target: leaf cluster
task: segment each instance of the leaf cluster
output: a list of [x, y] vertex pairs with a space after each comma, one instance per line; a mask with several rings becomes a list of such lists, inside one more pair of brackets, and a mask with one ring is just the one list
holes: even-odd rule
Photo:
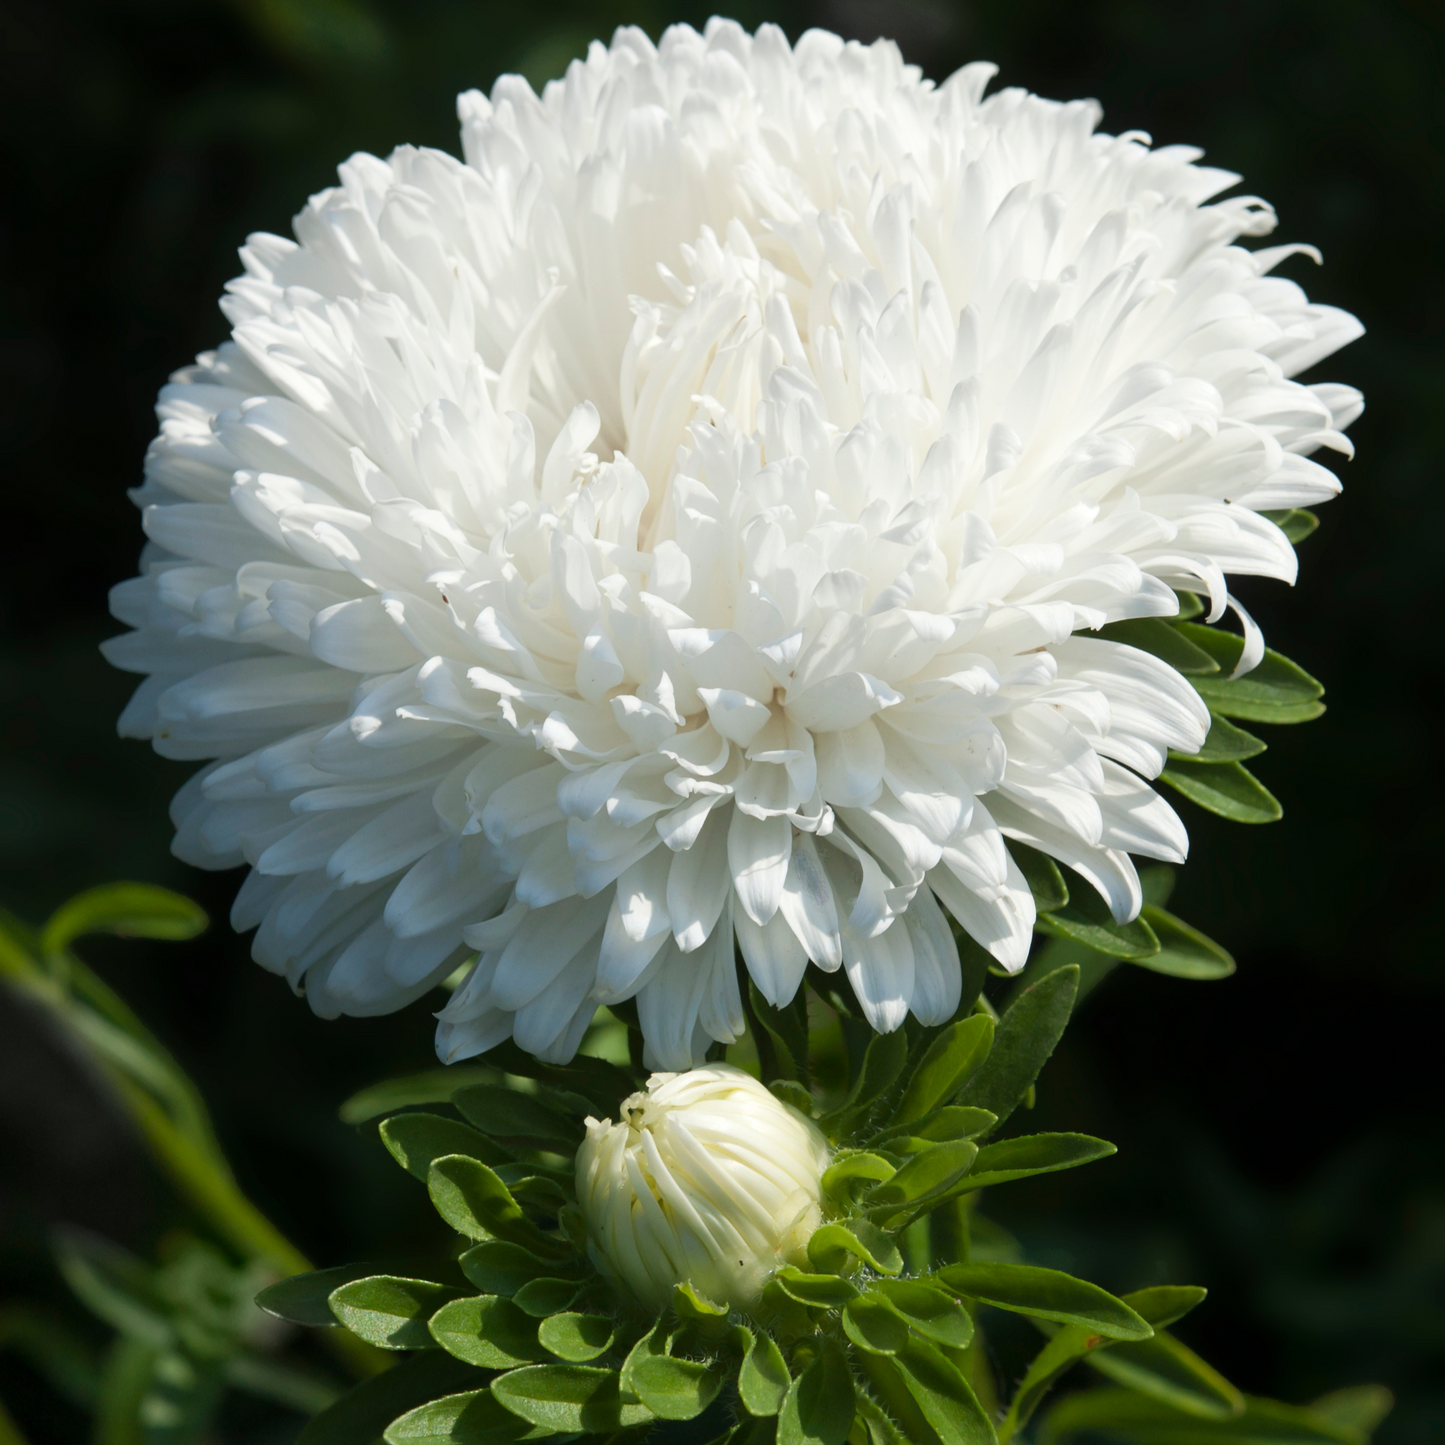
[[[1098, 635], [1160, 657], [1188, 680], [1210, 710], [1211, 727], [1199, 752], [1191, 754], [1172, 753], [1160, 779], [1200, 807], [1234, 822], [1257, 824], [1277, 821], [1282, 815], [1281, 805], [1243, 764], [1266, 751], [1266, 743], [1239, 725], [1240, 721], [1269, 725], [1304, 723], [1323, 714], [1323, 686], [1292, 661], [1269, 648], [1258, 666], [1238, 678], [1234, 675], [1244, 649], [1243, 637], [1193, 621], [1202, 610], [1197, 600], [1184, 593], [1179, 615], [1174, 619], [1143, 618], [1108, 624]], [[1299, 510], [1273, 518], [1294, 541], [1314, 530], [1314, 514]]]

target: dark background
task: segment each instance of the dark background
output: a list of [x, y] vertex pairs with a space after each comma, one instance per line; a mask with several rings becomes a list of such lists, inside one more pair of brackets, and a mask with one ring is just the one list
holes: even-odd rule
[[[1183, 1334], [1244, 1388], [1301, 1402], [1333, 1386], [1381, 1379], [1400, 1397], [1381, 1445], [1445, 1437], [1445, 1201], [1439, 1104], [1441, 747], [1432, 679], [1440, 670], [1441, 409], [1445, 406], [1441, 57], [1445, 10], [1428, 1], [1220, 0], [1210, 4], [1061, 0], [833, 0], [733, 7], [748, 25], [775, 18], [793, 34], [815, 22], [867, 40], [886, 32], [936, 78], [972, 57], [999, 61], [1004, 83], [1104, 102], [1107, 128], [1197, 144], [1279, 208], [1279, 239], [1318, 243], [1327, 266], [1287, 263], [1315, 297], [1356, 311], [1368, 334], [1321, 371], [1367, 392], [1344, 493], [1304, 545], [1300, 586], [1242, 586], [1270, 641], [1326, 683], [1330, 711], [1308, 727], [1273, 731], [1257, 772], [1284, 803], [1285, 821], [1261, 830], [1221, 824], [1180, 801], [1194, 844], [1172, 906], [1235, 952], [1240, 972], [1225, 982], [1196, 985], [1122, 968], [1089, 999], [1041, 1085], [1037, 1124], [1098, 1132], [1121, 1145], [1116, 1160], [1002, 1195], [997, 1204], [1040, 1261], [1076, 1268], [1119, 1290], [1162, 1281], [1205, 1283], [1213, 1293]], [[360, 1084], [431, 1063], [431, 1021], [422, 1005], [390, 1019], [321, 1023], [257, 966], [223, 922], [239, 875], [199, 875], [170, 858], [165, 804], [188, 770], [113, 736], [131, 681], [101, 662], [108, 587], [131, 574], [142, 536], [124, 490], [137, 482], [158, 383], [225, 333], [215, 302], [247, 231], [277, 230], [350, 152], [410, 141], [457, 150], [453, 93], [517, 68], [538, 85], [617, 22], [702, 21], [706, 9], [577, 1], [541, 6], [454, 0], [44, 0], [9, 4], [1, 17], [0, 424], [4, 430], [0, 589], [0, 902], [34, 921], [79, 887], [124, 876], [163, 883], [199, 896], [219, 922], [192, 945], [96, 944], [89, 955], [201, 1082], [247, 1190], [322, 1265], [377, 1251], [425, 1229], [425, 1198], [368, 1137], [334, 1122], [337, 1103]], [[43, 1244], [48, 1223], [78, 1220], [146, 1252], [175, 1217], [169, 1195], [76, 1063], [7, 998], [0, 1004], [0, 1292], [61, 1300]], [[82, 1419], [53, 1404], [24, 1366], [0, 1354], [0, 1392], [37, 1443], [82, 1439]]]

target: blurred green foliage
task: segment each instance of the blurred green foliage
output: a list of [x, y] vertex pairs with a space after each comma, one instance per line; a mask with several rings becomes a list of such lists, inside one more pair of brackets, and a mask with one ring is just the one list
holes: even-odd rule
[[[1194, 844], [1172, 905], [1234, 954], [1237, 974], [1206, 985], [1119, 968], [1092, 993], [1053, 1062], [1032, 1127], [1100, 1133], [1121, 1147], [1106, 1166], [1017, 1186], [1007, 1221], [1035, 1258], [1123, 1289], [1188, 1277], [1212, 1289], [1193, 1339], [1242, 1387], [1292, 1400], [1376, 1378], [1399, 1395], [1381, 1445], [1420, 1445], [1445, 1435], [1445, 1186], [1435, 1080], [1442, 987], [1438, 924], [1441, 770], [1433, 689], [1445, 642], [1432, 614], [1445, 532], [1437, 434], [1445, 391], [1444, 11], [1430, 0], [820, 0], [749, 4], [737, 18], [895, 37], [933, 76], [980, 56], [1001, 63], [1003, 83], [1104, 101], [1107, 127], [1199, 144], [1280, 209], [1281, 238], [1319, 243], [1328, 265], [1287, 264], [1315, 296], [1356, 310], [1369, 334], [1325, 370], [1368, 394], [1344, 493], [1303, 546], [1301, 585], [1240, 588], [1269, 638], [1327, 686], [1330, 711], [1251, 764], [1286, 815], [1270, 829], [1234, 829], [1181, 801]], [[513, 68], [539, 84], [617, 22], [702, 21], [706, 8], [567, 0], [541, 7], [438, 0], [10, 0], [0, 14], [0, 427], [6, 518], [0, 586], [0, 898], [29, 918], [87, 886], [126, 876], [182, 888], [223, 918], [237, 879], [194, 875], [170, 858], [164, 803], [186, 772], [113, 735], [130, 682], [101, 663], [106, 588], [132, 572], [141, 534], [124, 489], [137, 481], [156, 386], [223, 331], [215, 302], [248, 230], [285, 230], [289, 217], [349, 153], [407, 141], [455, 149], [454, 92]], [[319, 1264], [432, 1242], [425, 1209], [365, 1131], [336, 1125], [336, 1107], [356, 1088], [430, 1061], [431, 1020], [420, 1006], [391, 1018], [321, 1024], [220, 927], [190, 944], [90, 944], [90, 956], [199, 1083], [246, 1194]], [[40, 1016], [7, 998], [0, 1013], [0, 1269], [7, 1291], [64, 1306], [45, 1231], [59, 1222], [95, 1229], [146, 1257], [180, 1218], [126, 1125]], [[14, 1349], [0, 1351], [0, 1393], [34, 1445], [81, 1439], [81, 1420]], [[222, 1415], [225, 1440], [285, 1441], [294, 1423], [243, 1401]], [[1026, 1330], [998, 1368], [1016, 1380], [1037, 1342]]]

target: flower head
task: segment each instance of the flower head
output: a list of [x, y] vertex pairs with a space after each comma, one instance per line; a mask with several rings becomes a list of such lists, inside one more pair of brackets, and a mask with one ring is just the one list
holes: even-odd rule
[[[1197, 164], [1197, 151], [1097, 133], [1098, 107], [985, 89], [993, 67], [973, 64], [935, 88], [883, 41], [869, 47], [716, 21], [651, 41], [625, 29], [537, 96], [516, 76], [459, 99], [466, 162], [418, 148], [352, 158], [295, 220], [295, 240], [252, 236], [224, 303], [233, 338], [172, 380], [139, 498], [151, 542], [144, 575], [116, 589], [114, 612], [138, 630], [109, 646], [116, 664], [149, 674], [120, 723], [168, 756], [210, 761], [175, 798], [176, 852], [202, 867], [252, 866], [232, 913], [263, 965], [286, 976], [322, 1015], [383, 1013], [425, 993], [472, 948], [478, 963], [439, 1016], [442, 1057], [475, 1055], [507, 1037], [551, 1061], [570, 1057], [598, 1004], [636, 998], [652, 1066], [685, 1067], [743, 1029], [733, 939], [760, 991], [778, 1005], [795, 995], [807, 963], [844, 970], [875, 1028], [950, 1017], [961, 987], [951, 917], [1008, 970], [1026, 959], [1035, 907], [1006, 839], [1040, 848], [1090, 880], [1122, 920], [1142, 903], [1131, 855], [1180, 860], [1184, 827], [1150, 785], [1170, 750], [1197, 751], [1210, 720], [1195, 690], [1162, 660], [1090, 633], [1120, 619], [1175, 614], [1178, 590], [1204, 595], [1213, 621], [1229, 606], [1228, 573], [1294, 579], [1295, 553], [1264, 510], [1326, 501], [1339, 485], [1308, 453], [1334, 447], [1361, 404], [1352, 388], [1289, 380], [1358, 334], [1356, 321], [1267, 273], [1296, 247], [1242, 248], [1275, 222], [1253, 197], [1211, 200], [1237, 178]], [[1245, 617], [1247, 666], [1263, 643]]]
[[587, 1135], [576, 1156], [577, 1195], [588, 1225], [589, 1251], [598, 1267], [617, 1278], [647, 1307], [663, 1308], [676, 1284], [688, 1281], [706, 1298], [744, 1308], [756, 1300], [768, 1276], [782, 1264], [800, 1261], [820, 1218], [821, 1178], [830, 1157], [827, 1142], [816, 1126], [739, 1068], [716, 1063], [679, 1074], [653, 1074], [646, 1088], [623, 1101], [618, 1122], [587, 1119]]

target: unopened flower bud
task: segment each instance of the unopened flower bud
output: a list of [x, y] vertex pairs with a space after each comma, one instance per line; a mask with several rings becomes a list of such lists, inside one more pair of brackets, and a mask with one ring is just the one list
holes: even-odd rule
[[782, 1264], [799, 1261], [820, 1218], [821, 1176], [829, 1161], [829, 1146], [818, 1128], [739, 1068], [716, 1063], [679, 1074], [654, 1073], [645, 1089], [622, 1102], [620, 1122], [587, 1119], [587, 1136], [576, 1155], [577, 1193], [588, 1224], [590, 1252], [599, 1267], [620, 1281], [647, 1307], [662, 1308], [675, 1285], [686, 1280], [703, 1296], [741, 1308], [755, 1301], [770, 1274]]

